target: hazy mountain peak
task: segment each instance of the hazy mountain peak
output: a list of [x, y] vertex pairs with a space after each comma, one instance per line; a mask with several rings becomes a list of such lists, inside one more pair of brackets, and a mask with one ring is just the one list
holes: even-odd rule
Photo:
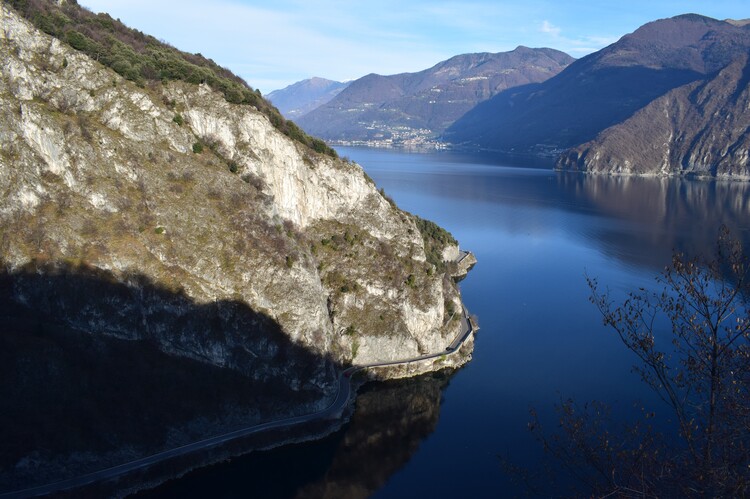
[[319, 77], [314, 77], [297, 82], [282, 89], [273, 91], [266, 96], [281, 112], [284, 116], [290, 119], [298, 119], [314, 109], [328, 102], [349, 85], [348, 84]]
[[657, 20], [643, 25], [632, 33], [624, 36], [617, 42], [603, 49], [594, 56], [600, 64], [626, 66], [635, 65], [656, 68], [676, 68], [705, 73], [716, 71], [730, 62], [732, 52], [736, 51], [737, 38], [746, 37], [737, 26], [712, 18], [696, 14], [684, 14], [675, 17]]

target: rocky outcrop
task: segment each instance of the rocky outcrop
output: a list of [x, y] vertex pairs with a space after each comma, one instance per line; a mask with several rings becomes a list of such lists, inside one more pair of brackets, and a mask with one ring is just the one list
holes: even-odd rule
[[453, 278], [461, 278], [465, 277], [468, 273], [477, 263], [476, 257], [473, 253], [469, 252], [463, 252], [457, 260], [456, 258], [456, 269], [452, 273]]
[[[111, 297], [108, 314], [95, 314], [82, 299], [66, 308], [66, 297], [56, 297], [68, 323], [95, 333], [156, 341], [164, 351], [248, 372], [257, 378], [287, 376], [298, 389], [303, 383], [325, 390], [334, 381], [330, 363], [366, 362], [399, 358], [444, 347], [457, 329], [446, 321], [445, 303], [460, 303], [457, 289], [444, 274], [433, 272], [425, 257], [424, 244], [412, 218], [386, 201], [358, 165], [320, 155], [283, 135], [252, 106], [231, 104], [209, 86], [175, 82], [138, 87], [56, 39], [39, 32], [3, 3], [0, 49], [4, 63], [0, 75], [0, 256], [9, 275], [89, 271], [124, 286], [129, 297]], [[199, 307], [223, 302], [245, 307], [277, 324], [290, 342], [321, 359], [319, 365], [301, 375], [287, 372], [277, 344], [236, 327], [215, 337], [174, 319], [184, 316], [180, 303], [136, 300], [144, 280]], [[30, 304], [55, 290], [32, 292], [20, 278], [15, 285], [16, 298]], [[133, 328], [132, 311], [150, 306], [148, 327]]]
[[729, 65], [709, 80], [690, 84], [674, 90], [654, 101], [629, 119], [602, 132], [595, 140], [572, 149], [563, 154], [556, 165], [558, 169], [622, 175], [632, 174], [649, 175], [691, 175], [708, 177], [750, 179], [750, 165], [749, 161], [750, 137], [747, 126], [750, 121], [750, 88], [748, 82], [750, 67], [746, 56]]
[[[13, 409], [2, 407], [0, 440], [14, 442], [0, 453], [0, 489], [9, 490], [92, 471], [254, 423], [314, 412], [328, 406], [336, 395], [339, 366], [399, 359], [444, 350], [461, 328], [448, 312], [462, 306], [458, 290], [449, 272], [429, 261], [417, 220], [385, 199], [358, 165], [320, 153], [289, 137], [296, 129], [274, 126], [273, 117], [250, 105], [230, 104], [220, 90], [183, 81], [129, 81], [63, 42], [34, 28], [4, 2], [0, 6], [0, 247], [0, 316], [6, 326], [0, 333], [3, 354], [2, 400], [15, 400]], [[471, 341], [449, 360], [457, 366], [471, 358]], [[59, 424], [83, 420], [74, 431]], [[431, 251], [442, 251], [443, 242], [430, 243]], [[437, 363], [422, 370], [439, 370], [448, 363]]]
[[[38, 435], [18, 443], [0, 457], [0, 478], [5, 490], [93, 470], [254, 422], [311, 412], [326, 406], [336, 393], [337, 366], [399, 359], [444, 350], [460, 329], [448, 312], [462, 306], [457, 288], [448, 272], [427, 261], [424, 238], [414, 219], [385, 200], [358, 165], [317, 153], [280, 132], [263, 113], [248, 105], [231, 104], [212, 87], [175, 81], [138, 86], [56, 39], [38, 31], [3, 3], [0, 7], [0, 149], [0, 316], [19, 327], [2, 331], [9, 385], [1, 385], [7, 401], [20, 392], [36, 395], [6, 413], [4, 442], [33, 430]], [[179, 409], [187, 399], [173, 392], [177, 382], [182, 394], [207, 379], [232, 381], [220, 393], [203, 384], [190, 411]], [[61, 433], [55, 423], [85, 412], [96, 422], [91, 431]], [[153, 382], [148, 400], [166, 400], [138, 411], [138, 383]], [[471, 356], [471, 342], [449, 360], [458, 366]], [[27, 415], [40, 409], [52, 418], [40, 425]], [[148, 437], [139, 439], [140, 416], [150, 420]], [[84, 404], [57, 404], [63, 386], [70, 397]], [[445, 368], [446, 362], [424, 366], [420, 371]], [[172, 377], [160, 374], [174, 366]]]

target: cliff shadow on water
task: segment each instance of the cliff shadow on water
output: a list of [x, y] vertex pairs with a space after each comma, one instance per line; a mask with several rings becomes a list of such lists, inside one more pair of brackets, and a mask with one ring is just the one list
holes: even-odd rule
[[292, 343], [273, 319], [236, 300], [196, 304], [179, 289], [165, 289], [139, 274], [128, 275], [125, 282], [118, 281], [109, 272], [82, 265], [35, 261], [18, 270], [0, 272], [0, 437], [0, 493], [85, 474], [205, 438], [266, 421], [314, 412], [326, 407], [336, 395], [337, 365], [330, 359]]
[[368, 384], [360, 390], [352, 418], [341, 430], [321, 440], [247, 455], [222, 464], [197, 470], [181, 479], [138, 494], [136, 499], [165, 498], [180, 498], [192, 495], [224, 498], [245, 496], [284, 499], [330, 498], [353, 499], [369, 497], [383, 487], [412, 457], [426, 438], [435, 431], [439, 418], [442, 395], [450, 380], [450, 375], [444, 371], [412, 378]]

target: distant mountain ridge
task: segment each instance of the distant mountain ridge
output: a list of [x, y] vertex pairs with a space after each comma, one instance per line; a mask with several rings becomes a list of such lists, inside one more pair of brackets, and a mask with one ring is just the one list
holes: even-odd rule
[[729, 65], [709, 80], [690, 83], [678, 88], [655, 100], [626, 121], [605, 130], [594, 140], [569, 150], [559, 158], [556, 168], [561, 169], [614, 174], [689, 174], [712, 177], [750, 179], [749, 157], [750, 135], [748, 128], [750, 121], [750, 64], [746, 55]]
[[282, 89], [272, 91], [265, 97], [272, 102], [287, 119], [298, 119], [320, 106], [327, 103], [348, 86], [350, 82], [340, 82], [317, 77], [308, 79], [297, 82]]
[[[654, 110], [644, 113], [647, 108], [674, 90], [690, 84], [694, 90], [715, 77], [719, 72], [747, 55], [750, 50], [750, 27], [746, 21], [720, 21], [693, 13], [649, 23], [604, 49], [576, 61], [559, 74], [542, 83], [508, 90], [477, 106], [449, 128], [442, 138], [457, 146], [517, 152], [558, 153], [567, 148], [575, 148], [557, 165], [561, 168], [585, 169], [595, 163], [594, 157], [606, 158], [616, 142], [618, 152], [631, 151], [631, 156], [621, 158], [620, 170], [625, 171], [624, 162], [648, 161], [644, 151], [636, 142], [648, 142], [654, 135], [653, 123], [639, 122], [636, 116], [654, 115]], [[696, 105], [696, 100], [689, 100], [685, 90], [660, 103], [668, 106], [661, 110], [672, 117], [694, 115], [684, 108]], [[698, 133], [698, 129], [714, 129], [717, 121], [704, 117], [670, 125], [676, 135], [690, 136]], [[599, 134], [630, 120], [630, 136], [614, 139], [615, 131], [609, 131], [606, 140]], [[738, 115], [741, 110], [717, 103], [707, 105]], [[650, 134], [636, 133], [636, 123], [650, 130]], [[642, 164], [638, 171], [661, 169], [661, 162], [659, 167]], [[736, 85], [747, 87], [747, 80], [739, 76]], [[727, 96], [723, 93], [707, 96], [708, 100]], [[596, 147], [586, 153], [586, 143]], [[721, 149], [720, 141], [709, 147]], [[711, 88], [722, 85], [717, 80]], [[703, 164], [700, 168], [716, 169]]]
[[386, 76], [371, 74], [354, 81], [334, 99], [299, 119], [300, 127], [329, 141], [374, 141], [396, 143], [418, 142], [433, 139], [457, 119], [477, 104], [508, 88], [546, 80], [560, 71], [575, 59], [566, 54], [549, 48], [534, 49], [521, 46], [510, 52], [466, 54], [453, 57], [423, 71]]

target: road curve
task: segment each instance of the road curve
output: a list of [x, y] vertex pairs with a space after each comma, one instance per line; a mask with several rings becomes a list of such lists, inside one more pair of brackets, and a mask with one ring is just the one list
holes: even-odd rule
[[465, 307], [463, 307], [459, 334], [444, 351], [411, 358], [360, 365], [351, 366], [340, 373], [336, 397], [328, 407], [313, 413], [263, 423], [205, 439], [105, 469], [80, 476], [48, 484], [11, 492], [0, 493], [0, 499], [34, 497], [82, 487], [97, 482], [109, 480], [175, 457], [206, 449], [240, 438], [272, 429], [292, 426], [303, 423], [339, 416], [348, 403], [352, 393], [351, 377], [354, 373], [365, 369], [406, 364], [455, 354], [474, 330]]

